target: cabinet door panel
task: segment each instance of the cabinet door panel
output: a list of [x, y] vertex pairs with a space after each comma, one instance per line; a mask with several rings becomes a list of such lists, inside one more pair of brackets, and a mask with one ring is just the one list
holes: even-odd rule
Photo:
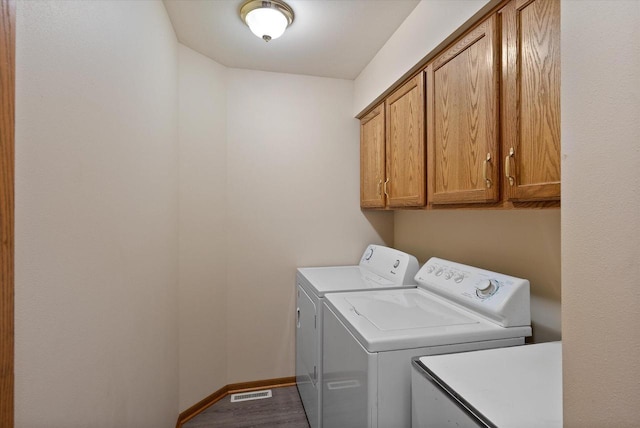
[[498, 87], [497, 83], [498, 69], [495, 29], [495, 18], [491, 17], [438, 57], [427, 69], [427, 91], [429, 102], [429, 139], [430, 201], [435, 204], [442, 203], [473, 203], [497, 201], [499, 197], [498, 166]]
[[365, 117], [361, 119], [360, 134], [361, 143], [360, 146], [360, 191], [361, 207], [366, 208], [381, 208], [385, 206], [385, 198], [383, 192], [383, 184], [385, 180], [385, 125], [384, 104], [381, 104]]
[[503, 47], [503, 152], [505, 156], [505, 185], [507, 197], [512, 200], [530, 201], [560, 199], [560, 4], [558, 0], [536, 0], [532, 1], [514, 0], [501, 10]]
[[424, 81], [421, 73], [408, 82], [387, 98], [385, 102], [387, 144], [386, 149], [386, 166], [388, 182], [387, 188], [387, 198], [389, 207], [417, 207], [424, 206], [426, 197], [424, 114]]

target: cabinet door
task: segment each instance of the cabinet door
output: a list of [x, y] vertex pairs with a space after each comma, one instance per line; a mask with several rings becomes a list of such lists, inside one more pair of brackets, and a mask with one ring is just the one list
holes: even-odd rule
[[560, 199], [560, 2], [556, 0], [513, 0], [500, 11], [502, 22], [503, 88], [502, 92], [503, 112], [502, 120], [504, 168], [505, 173], [504, 182], [507, 198], [513, 200], [527, 201]]
[[477, 203], [497, 201], [499, 197], [499, 161], [498, 157], [499, 139], [498, 77], [499, 73], [496, 28], [496, 17], [492, 16], [435, 59], [427, 69], [427, 95], [429, 110], [427, 125], [428, 137], [429, 201], [434, 204]]
[[385, 197], [383, 191], [383, 187], [385, 179], [385, 125], [384, 104], [380, 104], [378, 107], [361, 119], [360, 130], [360, 195], [361, 207], [366, 208], [381, 208], [385, 206]]
[[421, 73], [410, 80], [388, 97], [385, 102], [386, 124], [386, 169], [388, 182], [385, 187], [387, 195], [388, 207], [417, 207], [424, 206], [426, 201], [425, 150], [424, 119], [424, 81]]

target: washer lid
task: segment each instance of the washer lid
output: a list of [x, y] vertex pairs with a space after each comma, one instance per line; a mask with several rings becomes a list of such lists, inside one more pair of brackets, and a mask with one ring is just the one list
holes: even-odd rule
[[[367, 351], [374, 352], [458, 344], [502, 339], [521, 338], [532, 335], [530, 326], [502, 327], [472, 312], [457, 306], [438, 296], [419, 288], [410, 288], [325, 294], [326, 307], [332, 311]], [[330, 335], [326, 328], [323, 334]]]
[[[322, 296], [328, 292], [337, 292], [361, 290], [366, 290], [390, 288], [397, 286], [395, 283], [359, 266], [338, 266], [334, 267], [324, 267], [298, 268], [298, 278], [304, 285], [318, 296]], [[414, 284], [409, 287], [415, 287]]]
[[345, 298], [357, 314], [365, 318], [380, 330], [387, 331], [437, 327], [479, 323], [480, 322], [421, 294], [416, 294], [409, 296], [405, 294], [379, 294], [363, 293]]

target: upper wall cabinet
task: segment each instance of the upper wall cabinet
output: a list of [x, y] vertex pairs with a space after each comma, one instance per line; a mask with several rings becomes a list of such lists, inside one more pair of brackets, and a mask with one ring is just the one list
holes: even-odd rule
[[378, 106], [372, 111], [361, 119], [360, 128], [360, 199], [362, 208], [384, 208], [386, 203], [383, 188], [386, 179], [385, 162], [385, 124], [384, 103]]
[[481, 206], [497, 208], [540, 207], [557, 207], [560, 199], [560, 0], [509, 0], [493, 6], [486, 16], [468, 24], [470, 29], [461, 36], [451, 36], [451, 45], [432, 54], [414, 69], [424, 71], [405, 81], [395, 90], [390, 89], [385, 101], [361, 119], [361, 207], [366, 208], [422, 207], [428, 202], [428, 208]]
[[387, 182], [385, 189], [388, 207], [420, 207], [426, 204], [425, 147], [424, 116], [424, 80], [421, 73], [408, 81], [385, 100], [386, 126], [386, 162]]
[[498, 82], [499, 74], [498, 39], [496, 31], [496, 18], [494, 14], [437, 57], [426, 69], [427, 83], [427, 116], [429, 192], [429, 201], [433, 204], [450, 204], [495, 202], [500, 198], [499, 173], [499, 123]]
[[388, 96], [386, 100], [361, 119], [360, 131], [361, 145], [360, 162], [361, 208], [382, 208], [423, 207], [426, 202], [424, 107], [424, 82], [423, 77], [420, 73]]
[[423, 207], [426, 202], [424, 113], [424, 82], [423, 77], [420, 73], [389, 95], [385, 101], [361, 119], [361, 208], [382, 208]]
[[499, 13], [502, 25], [502, 126], [505, 194], [509, 200], [518, 201], [560, 200], [560, 2], [556, 0], [512, 0]]

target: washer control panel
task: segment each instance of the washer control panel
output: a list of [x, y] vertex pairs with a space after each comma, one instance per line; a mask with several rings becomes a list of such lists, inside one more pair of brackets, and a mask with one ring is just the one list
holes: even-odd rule
[[517, 325], [530, 325], [529, 290], [529, 281], [522, 279], [434, 257], [428, 260], [415, 276], [418, 286], [448, 299], [459, 305], [477, 312], [502, 326]]
[[411, 255], [388, 247], [372, 244], [367, 247], [363, 254], [359, 265], [398, 285], [410, 285], [415, 284], [415, 276], [419, 267], [417, 259]]

